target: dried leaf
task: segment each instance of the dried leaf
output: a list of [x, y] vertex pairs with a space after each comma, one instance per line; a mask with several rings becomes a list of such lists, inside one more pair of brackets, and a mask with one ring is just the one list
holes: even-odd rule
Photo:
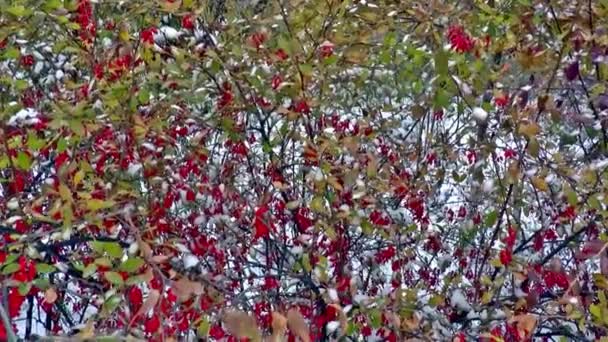
[[605, 254], [601, 256], [600, 261], [600, 270], [603, 275], [608, 275], [608, 256], [606, 256]]
[[287, 326], [287, 318], [281, 314], [277, 312], [272, 312], [272, 334], [270, 338], [270, 342], [277, 342], [281, 341], [281, 337], [284, 336]]
[[584, 244], [580, 251], [576, 253], [576, 258], [579, 260], [586, 260], [592, 258], [596, 256], [605, 248], [607, 244], [599, 239], [594, 239], [596, 240], [589, 241]]
[[57, 300], [58, 296], [54, 288], [50, 287], [45, 291], [44, 299], [45, 298], [45, 303], [51, 304], [55, 302]]
[[181, 302], [188, 300], [192, 295], [200, 295], [204, 293], [204, 287], [201, 283], [190, 280], [184, 277], [172, 284], [172, 288], [178, 299]]
[[92, 320], [88, 320], [86, 324], [80, 331], [76, 336], [77, 340], [87, 340], [92, 339], [95, 337], [94, 326], [94, 321]]
[[519, 133], [529, 138], [531, 138], [537, 135], [540, 131], [540, 127], [537, 123], [531, 122], [529, 123], [524, 123], [520, 124], [519, 129]]
[[229, 311], [223, 314], [222, 321], [225, 326], [227, 331], [232, 335], [240, 339], [243, 338], [249, 338], [254, 341], [261, 341], [261, 333], [257, 325], [255, 318], [251, 316], [244, 312], [238, 311]]
[[308, 324], [307, 323], [302, 315], [298, 310], [294, 309], [290, 309], [287, 314], [287, 324], [291, 332], [298, 337], [304, 342], [311, 342]]

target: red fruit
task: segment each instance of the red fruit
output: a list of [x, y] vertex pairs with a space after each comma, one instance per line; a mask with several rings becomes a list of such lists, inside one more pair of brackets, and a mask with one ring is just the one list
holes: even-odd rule
[[447, 35], [451, 45], [452, 49], [459, 53], [463, 53], [471, 51], [474, 47], [475, 44], [473, 40], [464, 30], [462, 26], [455, 25], [449, 27]]
[[330, 57], [333, 53], [334, 48], [334, 44], [328, 41], [325, 41], [320, 45], [319, 50], [321, 57], [325, 58]]
[[149, 28], [142, 30], [140, 34], [140, 39], [145, 43], [149, 44], [153, 44], [154, 42], [154, 34], [158, 32], [157, 28], [153, 27], [149, 27]]
[[186, 193], [186, 200], [191, 202], [195, 200], [195, 194], [193, 190], [189, 189]]
[[264, 217], [264, 214], [270, 209], [265, 205], [256, 210], [254, 221], [254, 239], [257, 239], [261, 237], [268, 237], [270, 233], [271, 229], [275, 229], [272, 223], [267, 223], [267, 221]]
[[216, 324], [215, 324], [210, 328], [209, 332], [209, 336], [216, 340], [220, 340], [225, 337], [226, 334], [220, 325]]
[[511, 263], [512, 259], [512, 252], [509, 250], [505, 249], [500, 251], [500, 262], [505, 266]]
[[136, 286], [132, 286], [127, 292], [127, 298], [131, 307], [131, 311], [132, 311], [134, 315], [139, 309], [141, 306], [143, 302], [143, 297], [142, 292], [140, 288]]
[[578, 61], [575, 61], [567, 66], [564, 70], [564, 73], [568, 81], [572, 81], [576, 79], [578, 77], [579, 73], [579, 65]]
[[182, 18], [181, 26], [185, 29], [192, 30], [193, 30], [195, 26], [195, 23], [193, 18], [191, 15], [187, 15]]
[[26, 233], [29, 229], [29, 225], [23, 220], [20, 219], [15, 222], [15, 231], [16, 229], [17, 233], [22, 234]]
[[509, 95], [507, 94], [503, 94], [494, 98], [497, 107], [503, 108], [508, 104], [509, 100]]
[[274, 75], [271, 82], [272, 89], [275, 90], [279, 87], [282, 82], [282, 80], [281, 76], [277, 75]]
[[253, 34], [249, 37], [249, 42], [251, 46], [257, 48], [255, 49], [260, 49], [263, 44], [267, 39], [267, 35], [262, 32], [258, 32]]
[[55, 159], [55, 167], [56, 169], [60, 169], [63, 164], [69, 159], [69, 154], [68, 156], [67, 152], [61, 152]]
[[160, 326], [160, 322], [159, 315], [153, 314], [144, 324], [144, 329], [146, 333], [152, 334], [157, 332]]
[[25, 67], [29, 67], [33, 66], [34, 62], [34, 57], [31, 55], [23, 55], [20, 60], [20, 64]]
[[13, 181], [10, 185], [10, 187], [13, 193], [17, 193], [21, 192], [25, 189], [25, 185], [26, 181], [25, 178], [22, 173], [19, 172], [15, 174]]
[[287, 59], [288, 58], [288, 54], [282, 49], [278, 49], [275, 53], [278, 59], [282, 61]]

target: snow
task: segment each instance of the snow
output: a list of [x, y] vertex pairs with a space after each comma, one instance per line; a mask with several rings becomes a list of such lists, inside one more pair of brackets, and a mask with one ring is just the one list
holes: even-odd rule
[[7, 124], [10, 126], [20, 126], [24, 124], [30, 124], [35, 123], [39, 120], [37, 119], [39, 112], [34, 109], [30, 108], [25, 108], [20, 110], [16, 113], [8, 120]]
[[460, 289], [455, 289], [452, 293], [450, 300], [451, 305], [456, 308], [460, 310], [465, 311], [467, 312], [472, 310], [471, 306], [466, 299], [465, 295], [463, 293]]
[[486, 121], [488, 117], [488, 113], [483, 108], [479, 107], [475, 107], [472, 112], [473, 119], [478, 122], [484, 122]]

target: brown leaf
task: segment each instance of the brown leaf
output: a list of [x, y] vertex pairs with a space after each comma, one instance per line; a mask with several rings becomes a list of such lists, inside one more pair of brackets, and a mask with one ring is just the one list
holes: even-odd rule
[[193, 295], [200, 295], [204, 293], [204, 287], [201, 283], [189, 280], [188, 278], [182, 277], [179, 281], [173, 282], [172, 287], [173, 291], [177, 296], [179, 301], [182, 302], [187, 300]]
[[598, 239], [597, 239], [586, 242], [578, 253], [576, 253], [576, 258], [579, 260], [586, 260], [594, 257], [598, 255], [605, 247], [606, 243]]
[[601, 256], [600, 261], [600, 271], [604, 276], [608, 275], [608, 257], [605, 253]]
[[46, 290], [44, 295], [45, 301], [46, 303], [51, 304], [55, 302], [57, 300], [58, 296], [54, 288], [51, 287]]
[[298, 310], [294, 309], [290, 309], [287, 314], [287, 324], [292, 333], [298, 337], [304, 342], [311, 342], [308, 324], [307, 323], [302, 315]]
[[249, 338], [254, 341], [260, 341], [261, 337], [261, 333], [257, 326], [255, 318], [251, 316], [244, 312], [231, 310], [224, 313], [222, 320], [225, 326], [227, 331], [232, 335], [240, 339], [243, 338]]
[[129, 323], [129, 327], [134, 322], [136, 318], [142, 315], [144, 315], [149, 311], [155, 307], [158, 302], [160, 298], [160, 293], [158, 290], [154, 289], [149, 292], [149, 293], [147, 297], [143, 303], [142, 304], [140, 308], [132, 317]]
[[280, 342], [281, 338], [284, 334], [286, 330], [287, 326], [287, 318], [281, 314], [273, 311], [272, 314], [272, 334], [270, 338], [270, 342]]

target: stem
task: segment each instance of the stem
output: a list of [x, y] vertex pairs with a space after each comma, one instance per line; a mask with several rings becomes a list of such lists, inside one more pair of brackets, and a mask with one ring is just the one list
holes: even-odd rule
[[7, 340], [9, 342], [16, 342], [17, 340], [16, 336], [13, 330], [12, 325], [10, 321], [10, 318], [3, 304], [1, 302], [0, 305], [0, 317], [4, 326], [6, 332]]

